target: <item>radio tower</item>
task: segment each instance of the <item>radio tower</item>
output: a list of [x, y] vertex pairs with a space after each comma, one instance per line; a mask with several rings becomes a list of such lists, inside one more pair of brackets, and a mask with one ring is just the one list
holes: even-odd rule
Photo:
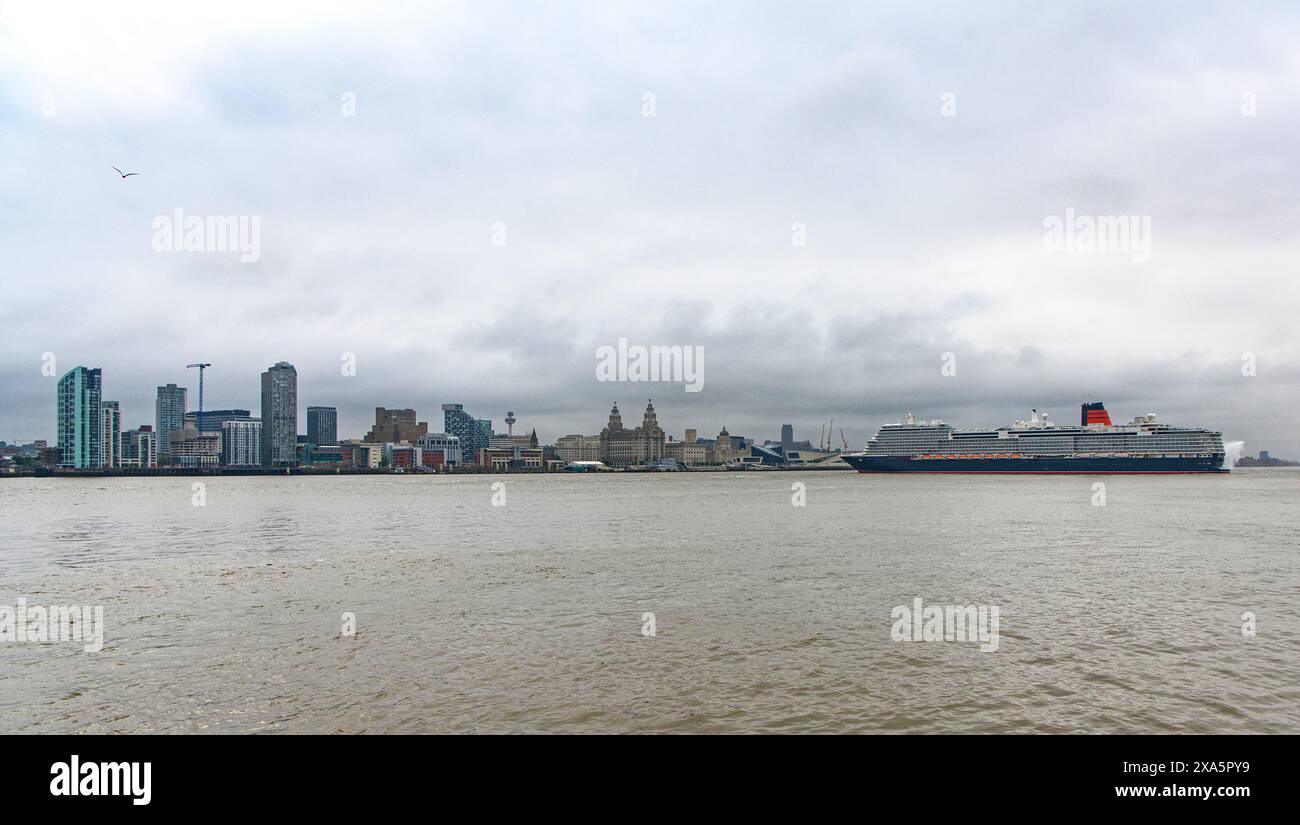
[[212, 365], [209, 363], [193, 363], [187, 365], [187, 368], [198, 368], [199, 372], [199, 382], [198, 411], [201, 415], [204, 411], [203, 398], [203, 377], [205, 368]]

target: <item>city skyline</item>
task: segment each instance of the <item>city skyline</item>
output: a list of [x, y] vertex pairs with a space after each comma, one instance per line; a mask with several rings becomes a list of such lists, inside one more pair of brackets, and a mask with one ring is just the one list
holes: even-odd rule
[[[855, 445], [908, 411], [971, 425], [996, 425], [1035, 406], [1062, 416], [1084, 399], [1103, 399], [1123, 417], [1148, 413], [1213, 427], [1246, 444], [1296, 450], [1300, 376], [1294, 192], [1300, 180], [1287, 140], [1300, 124], [1300, 76], [1292, 70], [1294, 11], [1276, 6], [1249, 16], [1159, 2], [1123, 10], [1123, 35], [1096, 9], [942, 4], [921, 23], [906, 6], [838, 10], [834, 28], [745, 4], [690, 8], [691, 32], [667, 45], [655, 36], [688, 8], [671, 4], [637, 12], [635, 26], [565, 8], [546, 15], [541, 41], [519, 35], [511, 9], [484, 9], [476, 20], [394, 8], [337, 10], [307, 19], [250, 6], [244, 16], [187, 8], [185, 26], [93, 6], [69, 17], [39, 4], [5, 4], [0, 15], [0, 122], [11, 170], [0, 182], [6, 299], [0, 307], [0, 438], [51, 438], [41, 354], [110, 368], [127, 416], [158, 383], [198, 384], [187, 363], [206, 362], [209, 406], [256, 407], [257, 390], [243, 376], [285, 356], [353, 432], [375, 403], [431, 410], [448, 397], [493, 414], [526, 408], [541, 432], [559, 432], [612, 402], [655, 396], [670, 427], [708, 421], [751, 432], [792, 420], [805, 430], [833, 416]], [[617, 341], [704, 347], [708, 368], [703, 390], [607, 387], [593, 380], [595, 352]], [[155, 250], [153, 222], [180, 209], [190, 216], [260, 217], [260, 256]], [[1150, 219], [1142, 254], [1047, 249], [1045, 225], [1066, 215]], [[378, 45], [351, 35], [368, 24], [410, 32], [410, 41]], [[52, 324], [39, 307], [93, 305], [72, 324]], [[244, 48], [253, 21], [269, 42], [293, 41], [283, 53]], [[188, 354], [160, 370], [158, 348]], [[356, 356], [355, 376], [338, 375], [343, 353]], [[944, 353], [956, 355], [955, 375], [939, 374]], [[140, 174], [123, 181], [110, 165]], [[1241, 374], [1248, 353], [1258, 372]]]
[[[842, 447], [842, 439], [848, 440], [850, 450], [860, 450], [878, 426], [899, 421], [907, 414], [916, 412], [909, 408], [893, 418], [881, 419], [877, 425], [859, 441], [846, 435], [852, 424], [847, 424], [837, 414], [819, 422], [814, 421], [803, 425], [786, 421], [761, 423], [756, 427], [732, 427], [736, 432], [744, 434], [758, 444], [768, 440], [780, 444], [785, 436], [784, 429], [787, 425], [793, 426], [796, 439], [800, 441], [814, 441], [814, 433], [821, 432], [831, 449]], [[363, 441], [367, 429], [372, 430], [377, 422], [371, 420], [367, 423], [360, 412], [338, 404], [325, 405], [314, 403], [304, 403], [299, 397], [295, 403], [295, 423], [293, 427], [295, 435], [309, 437], [311, 428], [311, 410], [329, 411], [329, 423], [340, 441]], [[624, 381], [601, 383], [600, 387], [617, 392], [619, 388], [650, 391], [661, 390], [670, 402], [670, 420], [675, 409], [678, 417], [686, 417], [680, 407], [686, 407], [690, 394], [680, 395], [681, 405], [674, 403], [680, 398], [672, 391], [681, 385], [670, 382]], [[152, 425], [158, 437], [158, 454], [167, 455], [162, 445], [167, 440], [167, 434], [161, 430], [159, 414], [165, 390], [181, 398], [186, 398], [188, 389], [185, 385], [168, 384], [156, 386], [154, 418], [140, 422]], [[604, 425], [592, 426], [580, 415], [574, 419], [562, 419], [551, 434], [544, 432], [543, 443], [553, 444], [560, 437], [573, 434], [596, 435]], [[679, 425], [664, 426], [664, 432], [681, 440], [676, 434], [697, 431], [706, 435], [714, 431], [712, 422], [687, 421]], [[254, 420], [260, 420], [262, 406], [260, 402], [247, 409], [231, 407], [222, 400], [216, 409], [209, 403], [208, 417], [221, 418], [230, 413], [248, 414], [255, 409]], [[12, 443], [28, 443], [38, 440], [46, 440], [53, 445], [57, 440], [57, 427], [51, 436], [7, 436], [0, 431], [0, 440]], [[451, 404], [441, 401], [428, 404], [405, 408], [407, 412], [430, 409], [430, 413], [421, 414], [429, 417], [435, 409], [445, 412], [448, 405], [478, 409], [476, 404]], [[1286, 456], [1299, 452], [1288, 442], [1278, 447], [1245, 442], [1246, 453], [1261, 447]], [[126, 404], [114, 398], [115, 412], [123, 433], [134, 418], [122, 409], [130, 409]], [[724, 415], [717, 426], [727, 428], [726, 421], [763, 421], [760, 416], [738, 410], [736, 415]], [[1057, 421], [1069, 421], [1073, 414], [1072, 408], [1066, 406], [1053, 416]], [[293, 363], [281, 360], [258, 371], [262, 373], [279, 366], [286, 366], [295, 371], [295, 394], [296, 390], [296, 368]], [[921, 415], [917, 417], [944, 419], [960, 427], [973, 426], [966, 422], [956, 421], [941, 415]], [[993, 426], [1009, 423], [1024, 410], [1007, 410], [1008, 417]], [[1174, 422], [1217, 429], [1213, 422], [1189, 421]], [[482, 445], [464, 442], [467, 456], [479, 446], [486, 446], [485, 439]], [[482, 420], [492, 422], [505, 419], [506, 411]], [[449, 432], [445, 426], [430, 427], [429, 432]], [[1224, 432], [1225, 441], [1245, 440], [1233, 438], [1231, 432]], [[186, 409], [184, 416], [195, 416], [198, 409]], [[553, 416], [535, 416], [529, 420], [551, 420]], [[1144, 413], [1120, 413], [1118, 417], [1127, 418]], [[1050, 408], [1043, 406], [1035, 409], [1052, 413]], [[1110, 409], [1116, 409], [1119, 405], [1107, 402]], [[367, 409], [374, 411], [386, 408], [372, 406]], [[219, 422], [211, 430], [220, 430]], [[103, 368], [86, 368], [102, 372]], [[360, 421], [355, 426], [351, 423], [354, 419]], [[399, 412], [398, 408], [390, 408], [394, 412]], [[832, 428], [825, 430], [818, 430], [822, 427]], [[1161, 415], [1166, 421], [1169, 416]], [[105, 394], [104, 403], [109, 400]]]

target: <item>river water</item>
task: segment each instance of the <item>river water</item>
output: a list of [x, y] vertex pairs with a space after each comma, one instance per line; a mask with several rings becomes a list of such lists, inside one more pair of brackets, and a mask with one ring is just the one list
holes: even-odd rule
[[[463, 476], [0, 479], [0, 606], [95, 605], [104, 608], [104, 649], [85, 653], [80, 642], [0, 642], [0, 733], [297, 732], [1014, 732], [1300, 732], [1300, 470], [1248, 468], [1225, 476], [863, 476], [844, 472]], [[999, 611], [996, 651], [974, 640], [896, 641], [894, 609], [924, 605], [981, 606]], [[355, 616], [355, 635], [344, 633], [345, 612]]]

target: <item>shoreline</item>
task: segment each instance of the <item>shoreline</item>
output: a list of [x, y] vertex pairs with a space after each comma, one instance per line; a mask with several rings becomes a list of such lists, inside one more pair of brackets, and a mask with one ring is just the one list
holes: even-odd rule
[[293, 468], [169, 468], [94, 470], [56, 470], [0, 472], [0, 479], [13, 478], [70, 479], [129, 477], [202, 477], [225, 476], [256, 477], [318, 477], [396, 475], [419, 476], [512, 475], [578, 475], [645, 474], [756, 472], [856, 472], [848, 467], [773, 467], [762, 470], [733, 470], [722, 467], [709, 466], [671, 470], [616, 468], [600, 471], [575, 472], [561, 469], [515, 468], [504, 471], [492, 468], [477, 468], [438, 472], [361, 468], [341, 468], [319, 469]]

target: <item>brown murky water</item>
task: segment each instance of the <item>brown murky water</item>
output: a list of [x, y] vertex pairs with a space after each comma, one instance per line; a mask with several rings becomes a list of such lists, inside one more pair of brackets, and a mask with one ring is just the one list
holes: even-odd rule
[[[1300, 732], [1300, 471], [1268, 469], [1215, 477], [879, 477], [840, 473], [759, 473], [574, 476], [207, 478], [206, 507], [191, 505], [193, 479], [0, 480], [0, 605], [103, 605], [107, 632], [103, 651], [86, 654], [79, 643], [0, 643], [0, 732]], [[928, 604], [995, 605], [1001, 613], [998, 651], [967, 642], [895, 642], [890, 611], [920, 596]], [[341, 638], [342, 613], [356, 613], [357, 634]], [[791, 506], [793, 482], [806, 484], [807, 506]], [[506, 506], [492, 506], [492, 482], [505, 481]], [[1256, 614], [1257, 636], [1242, 636], [1243, 612]], [[1092, 506], [1095, 481], [1106, 483], [1106, 507]], [[656, 636], [641, 633], [646, 612], [655, 613]]]

